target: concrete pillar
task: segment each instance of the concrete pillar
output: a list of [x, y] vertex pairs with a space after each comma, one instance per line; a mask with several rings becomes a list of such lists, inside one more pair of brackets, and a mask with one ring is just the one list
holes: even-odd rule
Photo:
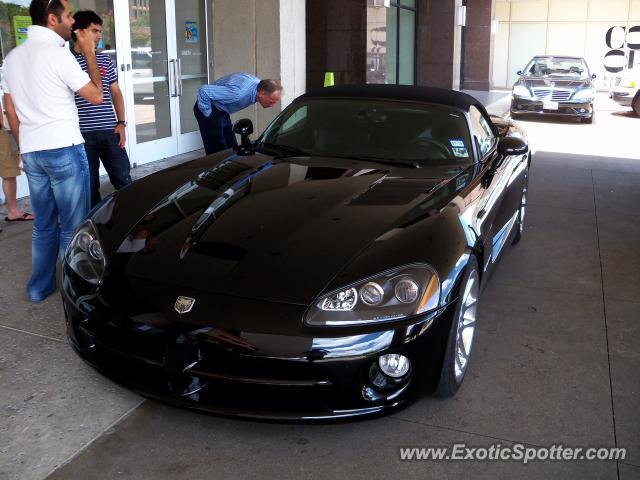
[[418, 5], [418, 23], [416, 61], [417, 85], [445, 88], [451, 88], [454, 84], [454, 53], [456, 48], [455, 39], [456, 34], [455, 19], [455, 0], [419, 0]]
[[467, 0], [467, 20], [465, 30], [464, 45], [463, 88], [475, 90], [490, 90], [491, 29], [492, 11], [492, 0]]

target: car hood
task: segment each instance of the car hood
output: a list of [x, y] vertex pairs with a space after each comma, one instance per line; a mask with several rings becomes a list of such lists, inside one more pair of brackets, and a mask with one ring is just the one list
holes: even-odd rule
[[193, 178], [166, 194], [150, 208], [139, 209], [136, 205], [135, 185], [127, 193], [126, 200], [120, 199], [109, 221], [115, 224], [130, 208], [139, 210], [132, 228], [115, 242], [110, 237], [111, 251], [106, 248], [112, 266], [132, 281], [148, 280], [155, 283], [225, 295], [303, 305], [308, 305], [355, 256], [391, 227], [394, 222], [415, 208], [448, 180], [460, 174], [460, 168], [421, 169], [388, 167], [378, 163], [313, 157], [279, 160], [262, 154], [243, 157], [230, 157], [213, 167], [203, 170]]
[[592, 84], [588, 78], [584, 78], [578, 79], [574, 77], [560, 77], [556, 76], [552, 77], [533, 77], [525, 76], [520, 79], [519, 83], [530, 89], [535, 88], [566, 88], [578, 90], [579, 89], [588, 87]]

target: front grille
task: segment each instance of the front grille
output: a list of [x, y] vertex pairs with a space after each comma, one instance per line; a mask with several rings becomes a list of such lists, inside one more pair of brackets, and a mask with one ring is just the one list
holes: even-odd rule
[[548, 89], [538, 88], [534, 88], [533, 91], [535, 97], [541, 100], [548, 101], [565, 101], [569, 99], [571, 95], [571, 90]]
[[229, 344], [221, 344], [213, 333], [219, 329], [201, 328], [185, 325], [174, 325], [166, 329], [132, 321], [98, 321], [84, 320], [76, 326], [83, 348], [92, 345], [106, 355], [116, 355], [142, 366], [153, 369], [174, 377], [190, 378], [197, 377], [204, 381], [267, 386], [274, 388], [291, 388], [330, 387], [333, 383], [329, 371], [314, 362], [303, 360], [278, 359], [242, 352], [243, 338], [222, 330], [218, 332], [224, 338], [235, 338], [238, 345], [235, 349]]

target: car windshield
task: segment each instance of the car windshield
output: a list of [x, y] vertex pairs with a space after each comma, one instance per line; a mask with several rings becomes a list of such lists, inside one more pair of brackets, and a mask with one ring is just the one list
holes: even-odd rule
[[466, 119], [462, 112], [440, 105], [368, 99], [322, 99], [306, 99], [291, 105], [274, 121], [261, 138], [262, 144], [287, 147], [288, 151], [300, 154], [367, 159], [410, 164], [417, 167], [430, 166], [464, 166], [473, 162]]
[[532, 60], [525, 69], [525, 73], [530, 76], [539, 77], [566, 76], [572, 76], [578, 78], [588, 77], [588, 69], [584, 60], [572, 58], [548, 57], [539, 57]]

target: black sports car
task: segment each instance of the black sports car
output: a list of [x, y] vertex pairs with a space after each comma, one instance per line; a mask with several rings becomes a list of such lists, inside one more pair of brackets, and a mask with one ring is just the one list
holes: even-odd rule
[[531, 158], [523, 131], [514, 123], [489, 116], [481, 104], [467, 94], [439, 89], [383, 85], [331, 87], [301, 96], [288, 106], [255, 142], [250, 142], [251, 121], [241, 119], [234, 128], [243, 137], [240, 148], [214, 154], [150, 175], [104, 200], [78, 229], [65, 254], [62, 290], [70, 343], [83, 358], [105, 374], [147, 396], [184, 406], [228, 415], [288, 419], [325, 419], [373, 414], [398, 407], [424, 390], [448, 397], [457, 391], [467, 370], [475, 329], [478, 296], [506, 245], [520, 240], [526, 208], [528, 169]]
[[591, 81], [597, 77], [591, 73], [584, 59], [579, 57], [543, 56], [536, 56], [527, 65], [524, 70], [518, 72], [519, 78], [512, 88], [511, 117], [515, 119], [524, 114], [546, 114], [576, 117], [587, 124], [593, 121], [595, 90]]

